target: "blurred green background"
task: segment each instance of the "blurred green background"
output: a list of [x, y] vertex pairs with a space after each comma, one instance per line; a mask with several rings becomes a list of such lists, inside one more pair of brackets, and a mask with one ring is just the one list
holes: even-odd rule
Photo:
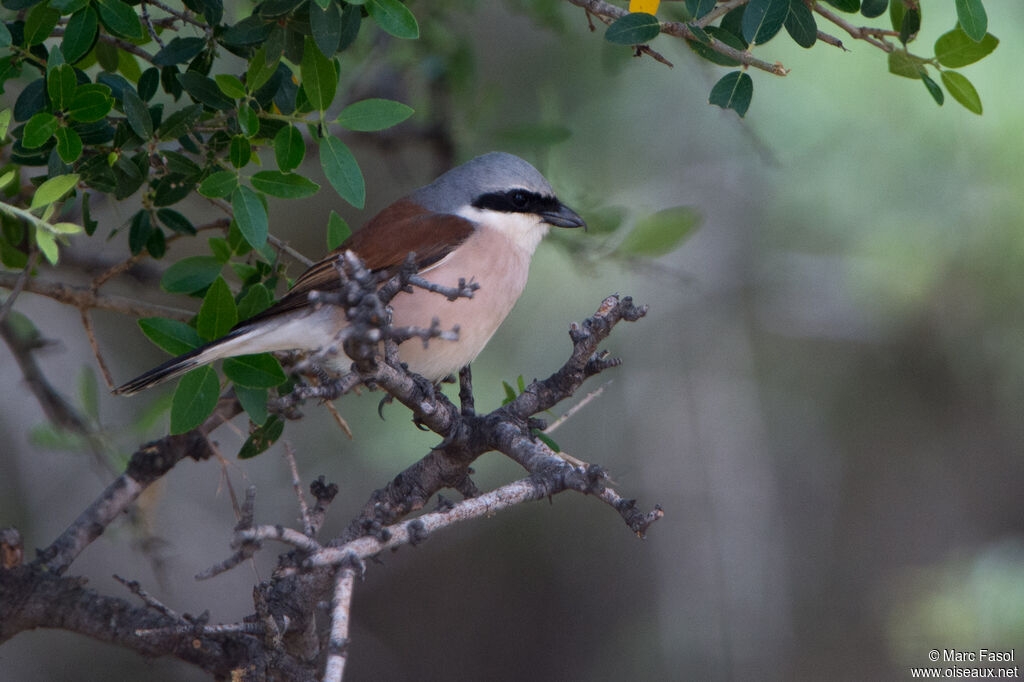
[[[780, 36], [756, 52], [793, 70], [785, 79], [754, 71], [754, 100], [745, 119], [706, 104], [709, 89], [726, 70], [701, 61], [667, 36], [653, 42], [675, 69], [604, 43], [576, 7], [552, 3], [545, 22], [518, 4], [413, 4], [426, 34], [419, 44], [367, 43], [365, 50], [395, 51], [357, 79], [364, 92], [408, 101], [422, 117], [441, 115], [452, 125], [456, 162], [495, 148], [519, 153], [541, 167], [563, 199], [589, 218], [614, 205], [631, 221], [667, 207], [690, 204], [704, 216], [701, 228], [679, 251], [652, 262], [582, 255], [600, 235], [565, 235], [540, 247], [524, 298], [474, 367], [478, 408], [494, 408], [502, 399], [501, 381], [546, 376], [568, 356], [567, 324], [590, 315], [607, 293], [622, 292], [651, 307], [646, 320], [619, 327], [605, 345], [626, 362], [585, 387], [605, 392], [556, 432], [563, 450], [608, 467], [621, 493], [667, 511], [643, 541], [631, 535], [614, 511], [572, 493], [463, 525], [373, 563], [357, 589], [348, 680], [695, 679], [718, 680], [907, 679], [932, 649], [1006, 649], [1024, 644], [1024, 424], [1020, 418], [1024, 383], [1024, 90], [1020, 86], [1024, 5], [989, 1], [989, 30], [1003, 41], [990, 57], [964, 70], [980, 92], [986, 113], [978, 118], [950, 100], [938, 108], [921, 83], [889, 75], [880, 50], [848, 39], [849, 53], [821, 44], [805, 51]], [[233, 461], [242, 433], [224, 427], [215, 435], [229, 463], [181, 463], [141, 504], [150, 543], [126, 524], [109, 530], [71, 568], [98, 590], [131, 598], [110, 576], [133, 578], [177, 611], [210, 612], [213, 622], [231, 622], [252, 611], [251, 584], [275, 565], [272, 547], [255, 564], [199, 584], [190, 576], [225, 557], [234, 520], [224, 483], [258, 485], [258, 521], [292, 524], [298, 515], [279, 447], [250, 462]], [[346, 440], [323, 409], [312, 405], [286, 431], [307, 481], [322, 473], [342, 487], [324, 533], [338, 532], [373, 491], [438, 440], [416, 431], [398, 405], [376, 418], [376, 394], [338, 401], [357, 438]], [[36, 404], [22, 395], [17, 367], [3, 356], [0, 378], [10, 388], [0, 418], [6, 443], [0, 489], [0, 525], [18, 525], [29, 547], [45, 546], [110, 479], [82, 453], [40, 450], [26, 428], [44, 419]], [[205, 679], [174, 661], [152, 661], [66, 633], [32, 632], [0, 647], [0, 680]], [[385, 136], [351, 138], [370, 188], [367, 211], [344, 213], [353, 225], [442, 170], [430, 144]], [[95, 364], [75, 311], [26, 294], [17, 304], [55, 344], [40, 357], [50, 378], [73, 393], [73, 377]], [[97, 312], [98, 340], [119, 381], [162, 360], [130, 320]], [[271, 205], [272, 230], [311, 257], [322, 254], [330, 191], [309, 202]], [[116, 429], [160, 397], [147, 394], [131, 399], [102, 396], [103, 422]], [[954, 3], [927, 2], [920, 52], [955, 23]], [[492, 453], [478, 461], [476, 482], [486, 489], [522, 475], [513, 464]], [[119, 436], [125, 453], [166, 426]], [[523, 130], [545, 128], [557, 144], [533, 145]], [[131, 211], [107, 204], [103, 220], [113, 227]], [[453, 97], [437, 97], [435, 76], [447, 73]], [[121, 280], [106, 291], [136, 294], [138, 285]], [[210, 210], [197, 199], [191, 217]]]

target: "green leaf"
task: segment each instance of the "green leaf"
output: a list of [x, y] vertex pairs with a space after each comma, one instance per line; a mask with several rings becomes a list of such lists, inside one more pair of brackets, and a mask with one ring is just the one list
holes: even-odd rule
[[84, 123], [97, 121], [105, 117], [113, 107], [113, 100], [110, 95], [111, 91], [108, 86], [100, 84], [85, 84], [79, 86], [76, 90], [67, 112], [71, 120]]
[[280, 129], [274, 138], [274, 149], [276, 162], [281, 171], [288, 172], [298, 167], [304, 158], [305, 150], [305, 142], [300, 131], [292, 125], [286, 125]]
[[957, 0], [955, 2], [959, 24], [966, 35], [976, 42], [980, 42], [985, 37], [987, 30], [987, 15], [981, 0]]
[[64, 37], [61, 43], [61, 49], [68, 63], [72, 64], [80, 60], [88, 53], [96, 39], [98, 26], [98, 17], [93, 7], [86, 7], [74, 13], [70, 18], [66, 27]]
[[13, 43], [13, 38], [9, 30], [4, 22], [0, 21], [0, 49], [9, 47]]
[[232, 204], [235, 221], [247, 243], [255, 249], [260, 249], [266, 242], [268, 231], [268, 217], [263, 204], [258, 195], [252, 190], [245, 186], [238, 186], [232, 194]]
[[48, 38], [55, 27], [60, 17], [61, 13], [44, 3], [34, 6], [27, 14], [24, 25], [24, 46], [29, 47], [40, 44]]
[[790, 11], [790, 5], [789, 0], [751, 0], [744, 13], [741, 24], [743, 37], [750, 44], [763, 44], [775, 36], [782, 27]]
[[166, 254], [166, 238], [162, 229], [158, 227], [154, 227], [148, 240], [145, 247], [146, 249], [154, 259], [160, 259]]
[[52, 8], [57, 10], [63, 15], [72, 14], [80, 10], [89, 4], [89, 0], [50, 0], [49, 4]]
[[630, 13], [621, 17], [611, 24], [605, 32], [604, 39], [611, 43], [619, 45], [633, 45], [646, 43], [654, 39], [660, 32], [660, 23], [655, 16], [645, 13]]
[[263, 426], [266, 422], [269, 415], [267, 408], [267, 402], [268, 394], [267, 389], [257, 389], [236, 385], [234, 388], [235, 394], [243, 408], [248, 415], [251, 421], [258, 426]]
[[362, 8], [352, 3], [345, 3], [341, 16], [341, 34], [338, 50], [342, 51], [351, 46], [358, 34], [362, 24]]
[[512, 402], [515, 400], [517, 396], [516, 392], [510, 384], [506, 381], [502, 381], [502, 385], [505, 393], [505, 396], [502, 402], [502, 406]]
[[170, 293], [179, 293], [190, 294], [204, 289], [211, 285], [221, 273], [222, 263], [212, 256], [195, 256], [182, 259], [175, 263], [166, 270], [161, 279], [161, 288]]
[[100, 19], [111, 32], [122, 37], [134, 39], [142, 39], [146, 37], [138, 16], [131, 6], [120, 0], [95, 0]]
[[202, 181], [197, 191], [203, 196], [210, 198], [223, 198], [232, 194], [238, 186], [238, 177], [235, 171], [224, 170], [215, 172]]
[[206, 340], [214, 340], [228, 333], [237, 322], [237, 311], [233, 296], [223, 277], [218, 276], [210, 286], [205, 295], [196, 322], [196, 330], [200, 336]]
[[[889, 4], [889, 0], [862, 0], [862, 2], [860, 10], [862, 15], [868, 18], [878, 17], [885, 12]], [[894, 0], [897, 2], [902, 2], [902, 0]]]
[[47, 260], [52, 265], [56, 265], [59, 257], [59, 250], [53, 234], [37, 226], [35, 232], [36, 244]]
[[310, 103], [315, 109], [323, 111], [329, 107], [335, 96], [338, 78], [333, 62], [321, 53], [312, 39], [307, 37], [305, 41], [300, 70], [302, 81], [302, 86]]
[[[6, 137], [12, 117], [12, 109], [8, 108], [0, 110], [0, 142]], [[7, 184], [5, 183], [0, 183], [0, 190]]]
[[71, 164], [79, 158], [83, 150], [83, 144], [81, 138], [74, 129], [67, 127], [59, 127], [56, 132], [57, 145], [56, 146], [58, 154], [64, 163]]
[[351, 234], [351, 230], [348, 224], [342, 217], [332, 210], [330, 214], [327, 229], [327, 250], [332, 251], [343, 243]]
[[116, 72], [119, 60], [118, 51], [116, 47], [108, 42], [104, 41], [98, 41], [95, 46], [93, 51], [97, 61], [103, 69], [112, 73]]
[[897, 49], [888, 54], [888, 66], [890, 73], [903, 77], [914, 79], [920, 79], [923, 68], [921, 60], [913, 56], [902, 50]]
[[177, 80], [188, 94], [195, 100], [215, 110], [229, 111], [235, 108], [234, 100], [224, 95], [220, 90], [215, 81], [194, 71], [189, 71], [177, 74]]
[[907, 8], [904, 13], [901, 25], [899, 29], [899, 40], [905, 45], [916, 37], [920, 29], [921, 17], [921, 12], [920, 7], [916, 8]]
[[137, 321], [141, 330], [155, 345], [174, 356], [186, 353], [198, 347], [203, 343], [201, 338], [194, 328], [181, 321], [158, 317], [142, 318]]
[[212, 237], [207, 240], [212, 254], [216, 259], [222, 263], [226, 263], [230, 260], [231, 254], [231, 248], [226, 239], [222, 237]]
[[99, 421], [99, 391], [95, 373], [90, 366], [85, 366], [79, 375], [78, 384], [78, 388], [79, 400], [82, 406], [83, 411], [88, 417], [94, 421]]
[[943, 92], [937, 83], [935, 83], [922, 69], [921, 78], [923, 81], [925, 86], [935, 101], [941, 106], [944, 102], [944, 96]]
[[159, 222], [168, 228], [178, 233], [192, 235], [196, 235], [196, 229], [188, 219], [180, 213], [171, 209], [165, 208], [161, 208], [157, 210], [156, 215]]
[[62, 110], [69, 106], [77, 87], [77, 82], [73, 66], [64, 64], [50, 70], [47, 76], [47, 89], [52, 104], [55, 109]]
[[59, 126], [59, 122], [57, 118], [51, 114], [46, 112], [41, 112], [34, 115], [26, 124], [23, 130], [23, 136], [22, 143], [25, 148], [30, 149], [38, 148], [50, 140], [53, 136]]
[[262, 284], [256, 283], [249, 287], [246, 293], [238, 303], [238, 316], [240, 321], [246, 320], [262, 312], [271, 306], [273, 299], [270, 290]]
[[740, 117], [744, 116], [751, 102], [753, 90], [753, 82], [748, 74], [738, 71], [734, 71], [724, 76], [713, 86], [709, 98], [709, 103], [727, 109], [734, 109]]
[[239, 78], [230, 74], [218, 74], [214, 76], [215, 81], [222, 93], [229, 97], [236, 99], [244, 98], [246, 95], [245, 87]]
[[979, 115], [983, 114], [981, 100], [976, 90], [969, 80], [958, 72], [945, 70], [941, 72], [941, 76], [943, 84], [951, 96], [958, 102], [970, 111]]
[[319, 149], [321, 165], [328, 180], [337, 193], [356, 208], [363, 209], [365, 202], [365, 182], [357, 161], [348, 148], [340, 139], [330, 135], [326, 135], [320, 140]]
[[416, 19], [409, 9], [398, 0], [369, 0], [366, 4], [366, 8], [369, 14], [382, 30], [397, 38], [404, 39], [415, 39], [419, 37], [419, 27]]
[[216, 407], [220, 393], [220, 386], [216, 371], [211, 366], [204, 366], [185, 374], [180, 381], [174, 395], [171, 406], [170, 429], [172, 435], [182, 434], [199, 426], [211, 415]]
[[789, 0], [789, 8], [784, 25], [788, 33], [795, 42], [802, 47], [809, 48], [813, 46], [817, 39], [817, 28], [813, 14], [803, 0]]
[[153, 64], [159, 67], [169, 66], [188, 62], [201, 53], [206, 46], [206, 42], [203, 38], [193, 37], [175, 37], [154, 55]]
[[260, 129], [260, 120], [258, 115], [249, 104], [242, 103], [238, 109], [237, 115], [239, 126], [244, 134], [251, 138], [256, 136]]
[[285, 423], [279, 416], [273, 415], [267, 419], [265, 424], [253, 432], [245, 442], [239, 451], [238, 455], [239, 459], [248, 459], [256, 456], [265, 451], [275, 443], [283, 433]]
[[152, 233], [153, 227], [149, 213], [145, 210], [141, 210], [136, 212], [132, 219], [129, 235], [129, 242], [130, 250], [133, 255], [139, 254], [145, 247]]
[[157, 133], [158, 137], [165, 140], [171, 140], [184, 136], [190, 131], [192, 127], [199, 119], [202, 113], [202, 105], [196, 104], [189, 106], [170, 115], [160, 126]]
[[243, 135], [236, 135], [232, 137], [229, 148], [229, 158], [232, 165], [236, 168], [242, 168], [248, 164], [252, 154], [251, 142]]
[[254, 188], [269, 195], [289, 199], [309, 197], [319, 191], [319, 185], [300, 175], [293, 173], [284, 173], [277, 171], [260, 171], [252, 176], [251, 181]]
[[268, 353], [251, 355], [244, 355], [226, 359], [223, 366], [224, 374], [230, 379], [237, 384], [251, 388], [269, 388], [277, 386], [284, 382], [287, 378], [276, 358]]
[[660, 211], [638, 221], [633, 229], [616, 249], [618, 253], [635, 256], [656, 257], [667, 254], [676, 248], [695, 231], [701, 220], [699, 213], [689, 206], [679, 206]]
[[309, 14], [312, 36], [319, 50], [327, 57], [332, 57], [338, 50], [341, 34], [341, 15], [337, 5], [329, 0], [324, 8], [314, 3], [310, 4]]
[[267, 82], [272, 77], [276, 70], [280, 59], [280, 54], [276, 55], [271, 64], [266, 63], [266, 50], [265, 46], [261, 46], [250, 59], [246, 77], [246, 83], [250, 92], [255, 92]]
[[692, 20], [699, 19], [714, 9], [715, 4], [715, 0], [686, 0], [686, 8]]
[[156, 93], [160, 83], [160, 70], [155, 67], [151, 67], [142, 73], [137, 84], [137, 90], [139, 97], [144, 101], [150, 101]]
[[935, 44], [935, 55], [940, 64], [949, 68], [959, 68], [976, 62], [988, 55], [998, 46], [999, 40], [991, 34], [986, 34], [979, 43], [971, 39], [962, 28], [958, 27], [939, 37]]
[[[692, 40], [687, 40], [688, 46], [699, 56], [713, 63], [724, 66], [739, 66], [740, 62], [711, 49], [708, 45]], [[704, 30], [707, 35], [741, 51], [745, 50], [747, 46], [741, 38], [718, 26], [708, 26]]]
[[168, 174], [157, 181], [153, 193], [153, 205], [159, 207], [174, 205], [190, 194], [195, 187], [195, 180], [178, 174]]
[[841, 11], [849, 13], [855, 13], [859, 11], [860, 7], [860, 0], [825, 0], [830, 4]]
[[131, 128], [142, 140], [149, 140], [153, 135], [154, 130], [152, 118], [146, 105], [132, 88], [126, 87], [123, 92], [122, 99], [124, 111]]
[[37, 188], [32, 198], [30, 208], [34, 209], [47, 206], [57, 201], [74, 188], [78, 181], [80, 176], [77, 174], [67, 174], [54, 177], [47, 180]]
[[402, 103], [393, 100], [372, 98], [359, 101], [347, 106], [341, 111], [336, 120], [338, 124], [350, 130], [357, 131], [376, 131], [388, 128], [398, 124], [410, 117], [415, 112], [412, 108]]
[[63, 450], [73, 452], [87, 450], [88, 442], [84, 436], [78, 433], [61, 428], [48, 422], [32, 426], [28, 434], [30, 443], [37, 448], [52, 450]]

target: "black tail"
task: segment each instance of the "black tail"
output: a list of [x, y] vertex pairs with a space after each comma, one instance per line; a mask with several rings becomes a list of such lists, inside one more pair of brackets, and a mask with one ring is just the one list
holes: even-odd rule
[[119, 395], [131, 395], [155, 385], [177, 377], [198, 366], [208, 363], [216, 358], [203, 359], [199, 356], [224, 339], [219, 339], [211, 343], [206, 344], [168, 361], [114, 389], [113, 393]]

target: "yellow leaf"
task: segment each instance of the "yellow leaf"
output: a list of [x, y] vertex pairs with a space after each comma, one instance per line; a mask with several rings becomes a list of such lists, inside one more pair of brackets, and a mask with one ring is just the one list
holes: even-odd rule
[[629, 9], [630, 13], [645, 13], [653, 15], [657, 12], [661, 0], [630, 0]]

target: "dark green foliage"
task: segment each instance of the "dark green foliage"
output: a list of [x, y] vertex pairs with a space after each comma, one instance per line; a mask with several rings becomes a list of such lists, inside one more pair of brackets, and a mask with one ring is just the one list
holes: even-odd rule
[[[203, 26], [169, 18], [158, 5], [130, 0], [4, 0], [0, 35], [0, 93], [7, 81], [18, 78], [16, 101], [0, 111], [0, 146], [4, 146], [4, 200], [39, 206], [10, 205], [31, 212], [38, 224], [6, 216], [0, 236], [0, 264], [23, 269], [34, 244], [54, 264], [71, 233], [83, 231], [77, 239], [122, 237], [108, 246], [145, 259], [166, 258], [161, 285], [167, 292], [203, 300], [193, 325], [157, 318], [140, 320], [140, 328], [155, 343], [171, 353], [183, 353], [269, 307], [286, 282], [270, 233], [283, 199], [304, 199], [321, 190], [307, 170], [318, 164], [333, 191], [358, 210], [366, 204], [367, 188], [352, 140], [400, 125], [409, 133], [430, 123], [432, 101], [417, 121], [409, 104], [351, 90], [370, 50], [417, 62], [423, 78], [468, 89], [473, 68], [471, 41], [434, 22], [421, 26], [415, 13], [438, 12], [429, 4], [398, 1], [270, 0], [225, 9], [222, 0], [184, 0], [190, 17]], [[754, 60], [773, 61], [763, 44], [782, 33], [804, 48], [815, 47], [821, 18], [802, 0], [750, 0], [719, 17], [715, 0], [688, 0], [656, 15], [618, 12], [603, 36], [610, 43], [636, 48], [655, 40], [674, 17], [695, 56], [730, 70], [713, 87], [708, 101], [744, 116], [752, 103]], [[871, 19], [887, 14], [896, 36], [881, 37], [895, 48], [887, 56], [889, 72], [919, 81], [940, 105], [947, 95], [976, 115], [982, 112], [981, 96], [960, 69], [987, 57], [1000, 43], [990, 32], [983, 0], [954, 0], [958, 23], [936, 41], [933, 55], [913, 52], [923, 13], [899, 0], [825, 0], [832, 10]], [[630, 222], [619, 210], [595, 209], [592, 232], [619, 258], [652, 258], [674, 249], [697, 227], [698, 215], [683, 206]], [[267, 401], [287, 380], [277, 360], [267, 354], [224, 362], [224, 372], [258, 429], [244, 446], [247, 457], [259, 453], [280, 436], [284, 422], [267, 413]], [[221, 387], [216, 370], [208, 367], [186, 374], [175, 393], [171, 411], [172, 430], [177, 433], [202, 423], [214, 409]], [[512, 145], [550, 146], [571, 137], [571, 125], [546, 121], [509, 127], [502, 139]], [[123, 223], [103, 227], [89, 217], [89, 196], [98, 191], [123, 204]], [[210, 225], [194, 225], [186, 201], [198, 195], [230, 208], [230, 218]], [[335, 248], [352, 234], [348, 224], [333, 211], [323, 228], [325, 247]], [[204, 254], [183, 257], [177, 247], [202, 230]], [[35, 199], [17, 195], [18, 184], [37, 174]], [[631, 49], [614, 53], [628, 60]], [[148, 26], [144, 18], [165, 20]]]

